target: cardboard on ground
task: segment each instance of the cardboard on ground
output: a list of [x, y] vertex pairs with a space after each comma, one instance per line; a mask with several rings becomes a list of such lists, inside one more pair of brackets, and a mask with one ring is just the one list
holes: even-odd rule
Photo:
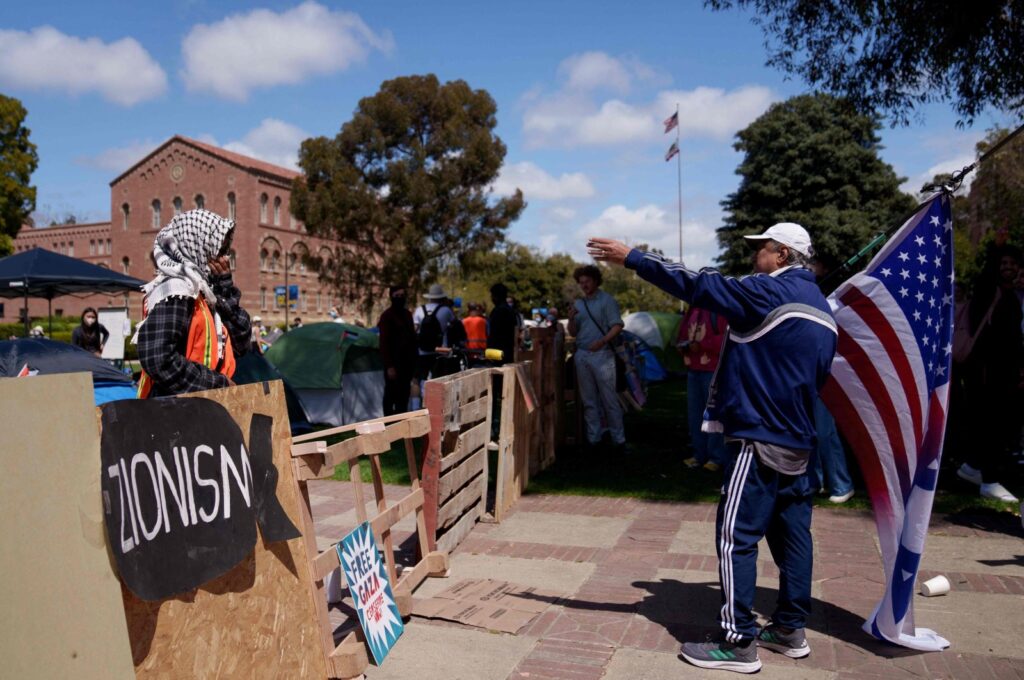
[[491, 579], [465, 579], [430, 599], [419, 599], [414, 602], [413, 615], [425, 618], [445, 619], [463, 624], [502, 632], [515, 633], [562, 596], [556, 593]]

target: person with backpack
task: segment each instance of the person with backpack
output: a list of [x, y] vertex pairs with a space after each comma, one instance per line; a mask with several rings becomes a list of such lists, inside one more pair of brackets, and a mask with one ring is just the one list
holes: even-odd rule
[[443, 304], [447, 296], [441, 284], [432, 284], [424, 297], [427, 302], [416, 309], [413, 316], [416, 332], [418, 355], [416, 375], [417, 380], [423, 381], [430, 377], [431, 371], [438, 356], [436, 348], [446, 346], [446, 333], [449, 325], [455, 317], [451, 308]]
[[721, 350], [727, 329], [727, 324], [724, 316], [691, 305], [680, 324], [677, 347], [687, 371], [687, 412], [692, 454], [683, 461], [686, 468], [695, 469], [701, 467], [711, 472], [717, 472], [725, 465], [727, 457], [724, 438], [721, 433], [706, 433], [701, 430], [704, 412], [708, 399], [713, 376], [718, 366]]

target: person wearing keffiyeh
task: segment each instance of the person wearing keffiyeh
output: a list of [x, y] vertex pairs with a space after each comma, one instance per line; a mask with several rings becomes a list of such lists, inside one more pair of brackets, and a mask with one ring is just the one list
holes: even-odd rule
[[157, 276], [144, 286], [144, 318], [136, 333], [140, 362], [144, 371], [139, 390], [139, 397], [164, 396], [229, 386], [234, 372], [235, 359], [248, 351], [251, 328], [250, 316], [240, 305], [240, 291], [233, 284], [228, 254], [236, 224], [209, 211], [198, 209], [176, 215], [157, 235], [152, 256], [157, 268]]

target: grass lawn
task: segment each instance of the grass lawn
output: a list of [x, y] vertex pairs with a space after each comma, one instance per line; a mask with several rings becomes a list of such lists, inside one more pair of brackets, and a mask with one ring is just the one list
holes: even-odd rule
[[[651, 385], [648, 404], [642, 412], [629, 414], [626, 418], [626, 432], [633, 451], [624, 457], [603, 453], [585, 457], [568, 448], [561, 452], [556, 463], [530, 481], [528, 493], [537, 493], [608, 496], [695, 502], [718, 502], [721, 474], [688, 469], [682, 464], [689, 441], [685, 415], [686, 381], [678, 379]], [[933, 509], [939, 513], [1002, 512], [1017, 512], [1018, 505], [980, 498], [977, 488], [956, 477], [954, 463], [944, 462]], [[850, 454], [847, 463], [857, 488], [857, 494], [843, 506], [836, 506], [823, 498], [816, 499], [816, 505], [862, 509], [870, 507], [854, 458]], [[1020, 472], [1002, 482], [1019, 496], [1024, 490]], [[572, 411], [567, 416], [572, 424]]]

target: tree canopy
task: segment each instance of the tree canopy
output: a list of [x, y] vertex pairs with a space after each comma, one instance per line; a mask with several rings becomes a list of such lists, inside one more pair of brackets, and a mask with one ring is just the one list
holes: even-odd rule
[[896, 224], [914, 205], [914, 199], [900, 191], [901, 178], [879, 156], [878, 117], [857, 113], [846, 101], [827, 95], [801, 95], [771, 106], [767, 112], [737, 134], [735, 148], [745, 154], [736, 172], [742, 177], [739, 188], [722, 203], [726, 211], [725, 224], [717, 233], [724, 251], [719, 260], [723, 270], [737, 275], [750, 272], [751, 251], [742, 236], [763, 231], [776, 222], [795, 221], [809, 230], [817, 254], [829, 268], [846, 260], [878, 233]]
[[819, 2], [804, 0], [706, 0], [705, 4], [714, 10], [751, 7], [756, 13], [753, 22], [764, 30], [769, 65], [803, 78], [811, 87], [848, 99], [862, 111], [886, 110], [896, 123], [905, 124], [918, 105], [934, 101], [950, 101], [963, 122], [971, 123], [988, 105], [1010, 112], [1024, 113], [1024, 70], [1019, 66], [1024, 49], [1024, 0], [991, 0], [980, 2], [929, 2], [925, 0], [866, 0], [858, 2]]
[[496, 125], [496, 103], [485, 90], [474, 90], [461, 79], [441, 84], [433, 74], [398, 78], [384, 82], [377, 93], [360, 101], [353, 116], [333, 139], [319, 137], [306, 140], [301, 145], [298, 162], [305, 176], [295, 180], [291, 197], [291, 211], [315, 235], [337, 240], [340, 245], [330, 263], [319, 263], [321, 276], [335, 285], [341, 293], [370, 306], [388, 284], [401, 283], [418, 290], [448, 264], [462, 261], [473, 251], [490, 248], [502, 239], [505, 228], [519, 216], [525, 205], [522, 194], [496, 199], [489, 190], [501, 167], [507, 148], [493, 132]]
[[36, 201], [36, 188], [30, 185], [31, 176], [39, 164], [36, 146], [29, 140], [30, 130], [23, 126], [27, 113], [19, 100], [0, 94], [0, 257], [13, 252], [13, 240], [34, 209]]

